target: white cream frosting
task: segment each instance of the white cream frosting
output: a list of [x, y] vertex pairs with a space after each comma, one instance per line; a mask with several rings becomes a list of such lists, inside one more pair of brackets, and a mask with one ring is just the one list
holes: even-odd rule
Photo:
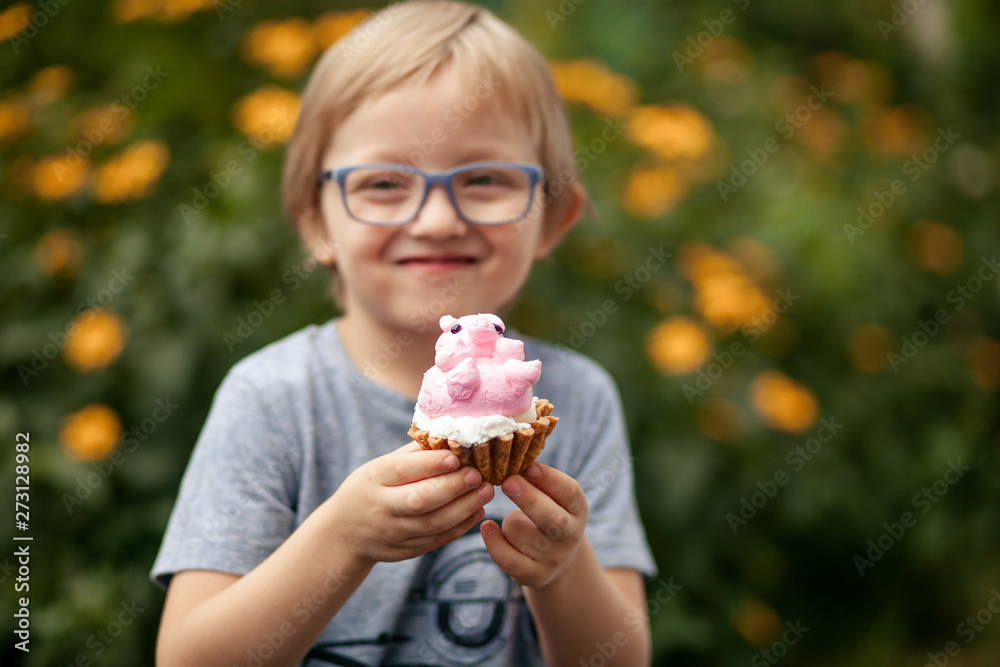
[[480, 417], [471, 417], [467, 416], [455, 417], [445, 415], [435, 418], [429, 417], [421, 411], [419, 407], [415, 407], [413, 421], [418, 429], [428, 431], [430, 435], [456, 441], [466, 448], [485, 442], [493, 438], [512, 433], [538, 417], [535, 408], [537, 397], [533, 397], [532, 404], [526, 412], [512, 418], [501, 415], [488, 415]]

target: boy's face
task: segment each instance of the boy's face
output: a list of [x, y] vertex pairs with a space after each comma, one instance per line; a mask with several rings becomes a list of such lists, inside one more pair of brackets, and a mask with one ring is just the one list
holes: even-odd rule
[[[566, 230], [543, 235], [540, 185], [535, 188], [535, 203], [526, 218], [516, 223], [493, 226], [469, 225], [458, 216], [442, 186], [432, 187], [416, 219], [399, 227], [377, 227], [354, 220], [345, 211], [337, 183], [328, 181], [321, 187], [320, 208], [341, 279], [342, 301], [346, 317], [396, 329], [436, 331], [440, 315], [502, 311], [512, 302], [525, 281], [535, 260], [549, 252]], [[477, 161], [500, 161], [538, 164], [540, 156], [516, 120], [505, 115], [497, 99], [478, 99], [473, 91], [462, 89], [457, 75], [446, 65], [423, 87], [406, 86], [365, 101], [338, 127], [323, 160], [323, 169], [379, 162], [407, 164], [428, 171], [438, 171]], [[483, 98], [490, 93], [485, 85], [477, 91]]]

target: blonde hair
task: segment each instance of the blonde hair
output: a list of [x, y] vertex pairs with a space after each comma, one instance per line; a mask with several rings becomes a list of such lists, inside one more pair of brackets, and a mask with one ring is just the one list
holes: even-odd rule
[[282, 183], [285, 213], [303, 238], [308, 234], [325, 238], [325, 228], [304, 229], [304, 225], [324, 225], [319, 210], [319, 185], [317, 179], [325, 152], [338, 125], [363, 101], [406, 83], [424, 84], [443, 64], [451, 61], [467, 90], [472, 90], [484, 79], [498, 82], [497, 98], [506, 111], [524, 120], [525, 128], [537, 149], [544, 176], [545, 223], [553, 224], [563, 215], [570, 200], [571, 185], [580, 181], [573, 160], [570, 132], [564, 103], [558, 93], [546, 61], [521, 35], [486, 9], [450, 0], [412, 0], [391, 5], [369, 17], [322, 54], [309, 79], [301, 97], [300, 113], [286, 151]]

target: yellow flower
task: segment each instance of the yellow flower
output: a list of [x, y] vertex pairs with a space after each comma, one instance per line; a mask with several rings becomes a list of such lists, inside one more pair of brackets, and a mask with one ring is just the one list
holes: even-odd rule
[[698, 369], [711, 353], [711, 342], [706, 330], [689, 317], [680, 316], [665, 321], [658, 325], [650, 334], [647, 341], [647, 348], [649, 356], [656, 368], [665, 374], [676, 375], [686, 374]]
[[602, 64], [585, 60], [553, 61], [550, 66], [557, 88], [564, 99], [568, 102], [584, 103], [599, 112], [607, 114], [618, 114], [633, 104], [637, 94], [636, 84], [629, 78], [612, 71]]
[[276, 141], [285, 142], [291, 136], [299, 110], [299, 97], [286, 89], [270, 86], [256, 90], [235, 103], [232, 113], [233, 123], [236, 129], [253, 138], [256, 142], [266, 145]]
[[30, 107], [18, 97], [12, 97], [0, 103], [0, 142], [6, 142], [17, 138], [27, 127], [30, 119], [31, 111]]
[[277, 76], [292, 77], [299, 75], [309, 66], [317, 51], [317, 45], [313, 38], [312, 28], [303, 19], [294, 18], [286, 20], [276, 20], [266, 21], [255, 26], [244, 39], [242, 51], [244, 59], [253, 64], [260, 64]]
[[[695, 286], [694, 306], [710, 324], [725, 332], [730, 332], [745, 324], [754, 323], [762, 330], [773, 325], [777, 320], [777, 313], [773, 311], [772, 303], [749, 278], [741, 265], [729, 255], [703, 243], [689, 243], [680, 249], [678, 256], [679, 269]], [[773, 319], [766, 318], [769, 313]]]
[[66, 65], [55, 65], [43, 69], [34, 75], [28, 84], [29, 95], [40, 104], [48, 104], [60, 98], [72, 84], [74, 77], [72, 70]]
[[60, 441], [68, 453], [75, 458], [84, 461], [99, 461], [108, 457], [115, 449], [122, 434], [122, 425], [118, 414], [105, 404], [93, 403], [69, 415], [63, 420], [60, 432]]
[[819, 410], [816, 398], [810, 390], [777, 371], [769, 370], [761, 373], [756, 377], [751, 386], [751, 399], [754, 410], [763, 421], [772, 428], [801, 434], [816, 422]]
[[88, 372], [103, 369], [119, 356], [125, 344], [126, 330], [124, 323], [118, 315], [107, 309], [85, 310], [76, 317], [67, 329], [68, 340], [63, 354], [68, 365], [78, 372]]
[[36, 245], [34, 254], [35, 260], [41, 271], [47, 275], [68, 278], [75, 276], [79, 268], [82, 257], [82, 248], [77, 233], [70, 229], [56, 229], [44, 235]]
[[33, 167], [31, 182], [34, 193], [41, 199], [54, 200], [67, 197], [75, 193], [83, 186], [90, 168], [89, 161], [84, 157], [74, 153], [65, 153], [44, 158]]
[[629, 110], [628, 115], [629, 122], [625, 135], [636, 144], [652, 151], [666, 160], [695, 159], [702, 157], [710, 150], [714, 142], [714, 134], [710, 122], [700, 112], [682, 103], [666, 106], [638, 106]]
[[928, 125], [930, 124], [924, 111], [910, 107], [888, 107], [871, 110], [862, 120], [862, 126], [866, 141], [870, 150], [879, 155], [898, 158], [908, 158], [924, 150], [929, 138]]
[[734, 615], [733, 624], [737, 630], [747, 642], [756, 647], [766, 647], [776, 640], [780, 634], [782, 627], [781, 617], [770, 606], [763, 602], [754, 600], [742, 603]]
[[169, 162], [169, 148], [161, 141], [143, 141], [130, 146], [112, 158], [97, 170], [94, 176], [94, 199], [102, 203], [116, 203], [129, 199], [138, 199], [148, 194], [160, 177]]
[[129, 22], [145, 18], [154, 17], [165, 22], [177, 22], [185, 19], [194, 12], [210, 8], [217, 4], [219, 0], [115, 0], [112, 9], [112, 19], [117, 23]]
[[849, 355], [852, 367], [858, 372], [871, 374], [880, 373], [886, 370], [889, 365], [888, 354], [894, 350], [893, 336], [889, 330], [880, 325], [872, 323], [863, 323], [854, 327], [850, 335], [849, 344]]
[[362, 10], [327, 12], [316, 19], [312, 28], [314, 38], [319, 47], [325, 49], [343, 37], [370, 15], [370, 10], [360, 9]]
[[6, 41], [10, 38], [19, 33], [30, 21], [35, 11], [31, 4], [25, 2], [21, 2], [13, 5], [0, 13], [0, 42]]
[[681, 178], [674, 167], [665, 165], [657, 166], [640, 166], [633, 169], [629, 175], [622, 197], [622, 205], [632, 214], [643, 217], [656, 217], [669, 211], [680, 201], [685, 191]]
[[963, 252], [963, 244], [960, 236], [953, 228], [940, 222], [928, 221], [922, 221], [915, 224], [911, 230], [909, 237], [910, 253], [917, 265], [926, 270], [939, 274], [945, 274], [955, 271], [961, 264]]
[[[104, 144], [110, 145], [118, 142], [124, 137], [129, 127], [125, 124], [131, 117], [131, 113], [123, 120], [113, 105], [88, 110], [81, 113], [74, 118], [72, 125], [78, 128], [80, 133], [79, 141], [84, 142], [92, 147]], [[84, 150], [81, 146], [80, 150]]]

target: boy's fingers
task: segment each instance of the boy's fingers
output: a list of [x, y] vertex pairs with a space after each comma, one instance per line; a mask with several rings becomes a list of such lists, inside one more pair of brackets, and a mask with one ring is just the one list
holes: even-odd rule
[[531, 574], [538, 566], [537, 562], [522, 553], [510, 543], [495, 521], [489, 520], [482, 523], [480, 529], [486, 547], [493, 561], [506, 573], [520, 583], [531, 580]]
[[532, 485], [540, 490], [567, 511], [576, 516], [585, 516], [587, 509], [586, 497], [578, 482], [570, 476], [554, 467], [541, 463], [535, 462], [525, 470], [524, 478]]
[[482, 477], [478, 470], [467, 466], [451, 472], [435, 476], [397, 487], [394, 491], [398, 493], [395, 507], [399, 515], [420, 515], [436, 510], [481, 485]]
[[535, 486], [519, 475], [514, 475], [505, 480], [501, 487], [503, 491], [545, 536], [552, 541], [562, 539], [572, 531], [574, 515], [539, 488]]
[[449, 450], [424, 450], [414, 441], [380, 458], [380, 465], [376, 467], [376, 481], [385, 486], [397, 486], [425, 479], [456, 470], [459, 466], [458, 458]]

